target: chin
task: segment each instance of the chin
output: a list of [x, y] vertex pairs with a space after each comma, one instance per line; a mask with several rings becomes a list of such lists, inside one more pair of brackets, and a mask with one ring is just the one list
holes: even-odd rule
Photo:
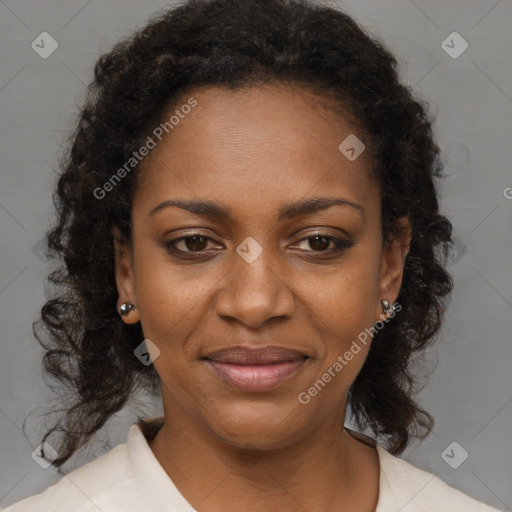
[[226, 412], [217, 411], [217, 420], [214, 425], [211, 420], [213, 415], [207, 416], [209, 427], [218, 438], [231, 445], [240, 448], [254, 448], [267, 450], [283, 448], [304, 436], [307, 429], [305, 424], [301, 430], [294, 413], [281, 405], [261, 405], [250, 404], [240, 408], [235, 407]]

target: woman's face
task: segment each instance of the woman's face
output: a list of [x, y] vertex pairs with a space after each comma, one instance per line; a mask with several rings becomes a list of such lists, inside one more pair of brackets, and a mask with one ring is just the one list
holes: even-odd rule
[[[161, 140], [142, 163], [140, 179], [132, 209], [133, 249], [117, 246], [116, 275], [119, 294], [118, 306], [128, 300], [138, 308], [122, 319], [128, 323], [141, 322], [145, 337], [161, 351], [153, 363], [161, 378], [165, 414], [238, 446], [281, 447], [302, 437], [327, 421], [343, 424], [347, 393], [363, 364], [370, 345], [358, 342], [359, 352], [352, 343], [382, 317], [381, 299], [397, 300], [408, 242], [405, 238], [386, 248], [382, 244], [379, 190], [368, 174], [368, 151], [351, 161], [337, 147], [352, 133], [364, 142], [364, 134], [349, 126], [344, 118], [328, 109], [328, 102], [306, 89], [289, 86], [268, 85], [233, 91], [223, 88], [199, 88], [181, 100], [167, 118], [192, 96], [198, 104]], [[240, 366], [236, 355], [214, 363], [212, 352], [237, 346], [256, 348], [274, 346], [298, 351], [292, 362]], [[169, 200], [210, 204], [192, 211], [184, 206], [156, 207]], [[319, 199], [339, 202], [328, 207], [307, 208]]]

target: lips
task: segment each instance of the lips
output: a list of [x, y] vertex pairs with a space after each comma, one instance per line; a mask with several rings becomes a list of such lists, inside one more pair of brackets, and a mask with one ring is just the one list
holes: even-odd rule
[[277, 346], [270, 346], [254, 349], [241, 346], [229, 347], [231, 348], [221, 349], [208, 354], [207, 359], [222, 363], [229, 363], [243, 365], [263, 365], [279, 363], [279, 362], [294, 361], [305, 359], [307, 356], [295, 350]]
[[218, 350], [209, 354], [205, 359], [212, 370], [225, 383], [240, 390], [252, 392], [269, 391], [297, 374], [309, 357], [295, 350], [274, 346], [252, 349], [240, 346]]

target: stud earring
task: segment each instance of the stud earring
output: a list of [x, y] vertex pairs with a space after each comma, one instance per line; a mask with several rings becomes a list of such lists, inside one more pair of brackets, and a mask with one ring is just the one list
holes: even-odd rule
[[129, 302], [124, 302], [120, 307], [120, 311], [121, 315], [125, 316], [129, 314], [130, 312], [131, 311], [135, 309], [135, 306]]
[[382, 301], [381, 299], [381, 304], [383, 312], [387, 315], [389, 312], [395, 310], [394, 305], [391, 305], [391, 304], [388, 300], [384, 299]]

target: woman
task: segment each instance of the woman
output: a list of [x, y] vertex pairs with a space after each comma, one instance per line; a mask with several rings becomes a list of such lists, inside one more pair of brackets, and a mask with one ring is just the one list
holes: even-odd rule
[[[69, 474], [43, 492], [9, 507], [8, 512], [55, 511], [299, 511], [494, 511], [397, 457], [414, 437], [425, 437], [433, 427], [432, 417], [414, 402], [415, 381], [412, 355], [430, 345], [439, 329], [452, 282], [442, 260], [451, 242], [451, 223], [439, 212], [435, 181], [442, 171], [426, 110], [398, 80], [395, 58], [378, 42], [366, 35], [349, 16], [335, 10], [295, 0], [215, 0], [187, 2], [155, 18], [142, 30], [101, 57], [55, 194], [59, 221], [48, 234], [48, 246], [64, 260], [66, 268], [49, 276], [59, 292], [42, 307], [42, 320], [52, 339], [45, 346], [45, 370], [71, 387], [73, 397], [61, 422], [52, 429], [65, 433], [61, 445], [43, 455], [59, 468], [142, 388], [161, 392], [164, 417], [139, 419], [130, 429], [128, 441]], [[370, 428], [378, 441], [343, 426], [348, 407], [359, 429]]]

